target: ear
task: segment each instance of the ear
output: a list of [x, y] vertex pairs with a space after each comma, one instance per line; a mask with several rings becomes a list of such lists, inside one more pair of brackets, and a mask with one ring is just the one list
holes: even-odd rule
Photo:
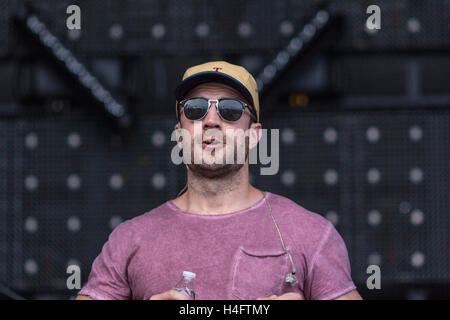
[[262, 134], [262, 127], [261, 123], [252, 123], [252, 124], [249, 130], [250, 130], [249, 135], [249, 148], [251, 149], [255, 147], [259, 142], [261, 138]]

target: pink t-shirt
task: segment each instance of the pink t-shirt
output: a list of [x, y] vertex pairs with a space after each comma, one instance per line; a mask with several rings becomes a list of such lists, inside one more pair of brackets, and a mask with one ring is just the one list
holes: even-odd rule
[[96, 299], [148, 299], [153, 295], [169, 290], [181, 279], [184, 270], [196, 273], [195, 286], [199, 300], [220, 299], [253, 299], [297, 291], [306, 299], [333, 299], [356, 288], [352, 280], [347, 250], [343, 240], [331, 223], [321, 216], [305, 209], [287, 198], [267, 192], [266, 196], [280, 230], [286, 249], [290, 251], [296, 270], [298, 285], [292, 286], [284, 281], [291, 268], [290, 259], [284, 251], [268, 207], [263, 199], [247, 209], [232, 213], [219, 215], [203, 215], [186, 212], [178, 208], [170, 201], [144, 214], [122, 223], [111, 233], [100, 254], [95, 260], [87, 283], [78, 293]]

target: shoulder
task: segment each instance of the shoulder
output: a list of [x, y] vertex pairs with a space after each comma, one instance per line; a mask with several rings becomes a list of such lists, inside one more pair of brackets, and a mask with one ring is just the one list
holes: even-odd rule
[[295, 225], [301, 225], [305, 228], [309, 228], [320, 229], [324, 231], [332, 227], [332, 224], [325, 218], [321, 215], [315, 212], [309, 210], [299, 204], [288, 198], [277, 194], [269, 193], [268, 200], [272, 208], [274, 215], [279, 218]]
[[148, 233], [149, 228], [157, 228], [162, 220], [167, 220], [168, 214], [167, 214], [170, 210], [168, 203], [167, 201], [159, 206], [151, 210], [139, 215], [124, 221], [115, 228], [110, 235], [110, 237], [126, 239], [135, 239], [140, 236], [144, 233]]
[[274, 194], [269, 194], [268, 199], [272, 208], [273, 214], [281, 230], [287, 234], [294, 244], [294, 246], [311, 253], [331, 236], [333, 236], [336, 231], [331, 222], [318, 213], [311, 211], [291, 200], [282, 196]]

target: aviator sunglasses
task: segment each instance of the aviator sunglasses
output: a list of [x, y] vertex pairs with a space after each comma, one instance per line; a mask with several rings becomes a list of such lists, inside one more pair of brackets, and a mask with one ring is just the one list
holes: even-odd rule
[[208, 112], [210, 108], [212, 102], [216, 102], [216, 109], [218, 113], [222, 120], [229, 122], [235, 122], [239, 120], [244, 112], [245, 108], [249, 108], [250, 114], [254, 119], [257, 119], [251, 106], [239, 100], [230, 98], [214, 99], [209, 99], [201, 97], [196, 97], [181, 101], [179, 104], [181, 107], [180, 111], [182, 110], [186, 118], [190, 120], [200, 120], [204, 118]]

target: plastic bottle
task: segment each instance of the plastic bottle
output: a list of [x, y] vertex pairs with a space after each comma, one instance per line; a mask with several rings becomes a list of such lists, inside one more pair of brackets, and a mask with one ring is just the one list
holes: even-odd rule
[[194, 300], [196, 299], [196, 293], [195, 282], [194, 282], [196, 275], [195, 273], [187, 271], [183, 271], [183, 278], [171, 289], [173, 289], [184, 294], [188, 296]]

